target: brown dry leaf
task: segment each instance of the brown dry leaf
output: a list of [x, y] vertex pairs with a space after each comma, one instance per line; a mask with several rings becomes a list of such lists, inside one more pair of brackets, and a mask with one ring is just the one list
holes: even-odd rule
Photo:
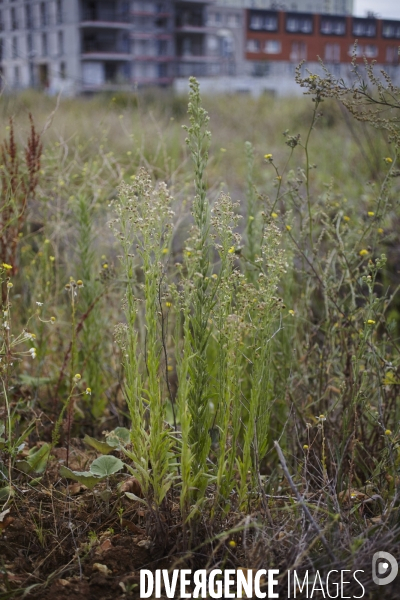
[[131, 477], [124, 481], [121, 486], [120, 489], [121, 493], [129, 492], [133, 493], [140, 498], [143, 498], [143, 495], [142, 490], [140, 484], [136, 478], [135, 477]]
[[85, 486], [82, 486], [80, 483], [76, 482], [78, 483], [74, 483], [68, 486], [69, 492], [70, 495], [73, 496], [78, 494], [82, 491]]
[[105, 539], [100, 546], [99, 550], [102, 552], [104, 552], [108, 550], [112, 547], [112, 543], [110, 539]]
[[10, 516], [10, 509], [7, 509], [0, 513], [0, 532], [4, 531], [14, 520], [14, 518]]
[[122, 519], [121, 523], [122, 527], [125, 527], [134, 533], [141, 535], [145, 534], [147, 532], [141, 528], [137, 526], [137, 525], [130, 521], [125, 519]]

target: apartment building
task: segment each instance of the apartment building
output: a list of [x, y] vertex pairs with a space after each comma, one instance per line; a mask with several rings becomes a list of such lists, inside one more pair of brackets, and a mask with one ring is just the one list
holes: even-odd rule
[[[310, 6], [324, 5], [324, 12], [306, 12], [307, 0], [293, 0], [291, 10], [265, 0], [0, 0], [0, 70], [5, 90], [33, 87], [45, 89], [50, 93], [78, 94], [109, 90], [130, 90], [147, 85], [174, 85], [179, 91], [186, 89], [188, 77], [193, 75], [200, 79], [204, 89], [211, 91], [238, 91], [256, 93], [271, 91], [284, 94], [295, 92], [294, 70], [300, 60], [306, 60], [312, 70], [319, 69], [317, 56], [326, 61], [338, 75], [345, 77], [349, 72], [354, 42], [358, 38], [359, 61], [365, 57], [376, 60], [398, 81], [399, 74], [400, 21], [379, 19], [371, 15], [365, 18], [355, 17], [345, 13], [351, 8], [351, 0], [310, 0]], [[268, 4], [269, 8], [256, 8], [257, 1]], [[249, 1], [254, 7], [245, 8]]]
[[225, 6], [246, 9], [252, 9], [275, 10], [303, 12], [325, 14], [349, 15], [353, 13], [353, 0], [263, 0], [216, 0], [217, 6]]
[[70, 94], [118, 89], [131, 89], [135, 86], [148, 85], [170, 85], [175, 77], [210, 76], [218, 73], [219, 52], [214, 52], [207, 42], [209, 30], [207, 12], [208, 0], [0, 0], [0, 65], [4, 87], [10, 89], [24, 88], [31, 86], [44, 88], [55, 94], [61, 89]]
[[[364, 17], [335, 14], [318, 14], [295, 11], [253, 9], [245, 9], [244, 26], [244, 59], [238, 64], [237, 77], [233, 78], [222, 77], [215, 81], [206, 78], [200, 82], [204, 92], [238, 92], [256, 95], [268, 92], [280, 95], [302, 94], [302, 90], [295, 82], [295, 71], [300, 62], [305, 61], [303, 68], [304, 75], [308, 71], [323, 75], [323, 70], [318, 59], [322, 59], [328, 70], [339, 79], [351, 81], [352, 63], [356, 43], [356, 60], [362, 73], [364, 69], [364, 59], [376, 61], [375, 72], [379, 77], [382, 69], [390, 76], [396, 85], [400, 85], [400, 20], [386, 19], [379, 19], [371, 15]], [[179, 92], [183, 92], [186, 87], [185, 82], [178, 80], [175, 84]]]

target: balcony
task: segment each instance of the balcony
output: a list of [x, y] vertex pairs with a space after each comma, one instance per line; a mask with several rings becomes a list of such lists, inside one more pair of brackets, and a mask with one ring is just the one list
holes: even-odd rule
[[206, 23], [203, 14], [192, 12], [184, 12], [182, 13], [178, 13], [175, 20], [175, 30], [178, 32], [187, 33], [204, 33], [213, 30]]
[[99, 27], [118, 28], [130, 28], [130, 16], [129, 12], [119, 12], [115, 10], [104, 7], [100, 4], [89, 7], [83, 7], [81, 18], [81, 26]]
[[82, 46], [81, 50], [82, 58], [102, 60], [108, 60], [129, 61], [131, 58], [131, 54], [129, 44], [125, 40], [85, 38], [82, 41]]
[[125, 21], [121, 19], [121, 20], [115, 19], [117, 20], [97, 20], [83, 19], [80, 24], [80, 28], [86, 28], [88, 27], [93, 28], [124, 29], [130, 29], [131, 25], [127, 18]]
[[176, 55], [178, 56], [176, 57], [179, 62], [200, 63], [210, 63], [215, 62], [216, 58], [215, 56], [200, 55], [190, 54], [184, 54], [180, 55]]
[[161, 32], [156, 29], [150, 29], [147, 31], [141, 31], [139, 30], [130, 32], [130, 37], [137, 40], [144, 39], [150, 39], [167, 40], [172, 38], [172, 34], [165, 31]]
[[175, 56], [165, 55], [154, 55], [140, 54], [136, 54], [138, 55], [133, 55], [132, 58], [135, 62], [171, 62], [175, 60]]

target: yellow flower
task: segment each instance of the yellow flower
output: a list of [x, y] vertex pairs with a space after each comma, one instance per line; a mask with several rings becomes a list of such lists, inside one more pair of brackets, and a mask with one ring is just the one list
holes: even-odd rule
[[173, 371], [173, 367], [170, 365], [169, 364], [167, 368], [168, 372], [172, 372]]
[[218, 277], [218, 275], [214, 273], [215, 274], [213, 274], [210, 276], [214, 279], [217, 279]]
[[79, 279], [78, 281], [77, 279], [77, 283], [76, 281], [78, 287], [83, 287], [83, 281]]
[[350, 217], [346, 215], [343, 217], [344, 222], [345, 221], [348, 222], [350, 221]]
[[292, 229], [290, 225], [286, 225], [286, 227], [287, 231], [291, 231], [291, 229]]
[[228, 544], [231, 548], [235, 548], [237, 545], [235, 541], [234, 540], [230, 540]]
[[165, 248], [162, 250], [162, 254], [168, 254], [168, 250], [169, 249]]
[[7, 283], [7, 288], [11, 289], [13, 286], [14, 285], [10, 282]]
[[304, 446], [303, 444], [303, 449], [306, 450], [310, 449], [309, 448], [309, 447], [306, 443]]
[[273, 155], [271, 154], [265, 154], [264, 157], [266, 160], [271, 161], [273, 157]]
[[386, 436], [390, 436], [392, 435], [392, 431], [388, 429], [386, 431], [385, 429], [385, 434]]
[[6, 263], [2, 263], [3, 268], [7, 270], [11, 270], [12, 268], [12, 266]]
[[360, 249], [359, 255], [362, 256], [366, 256], [368, 254], [368, 250], [366, 249], [362, 249], [361, 251]]
[[75, 373], [74, 380], [77, 382], [81, 380], [81, 376], [78, 372], [76, 375]]
[[291, 309], [287, 312], [291, 315], [294, 316], [295, 315], [295, 311], [292, 309]]
[[172, 306], [172, 303], [168, 301], [165, 303], [165, 304], [167, 308], [168, 308]]
[[102, 268], [104, 269], [108, 269], [108, 264], [107, 263], [103, 263]]
[[385, 159], [384, 157], [384, 161], [387, 163], [385, 164], [391, 164], [393, 162], [392, 158], [388, 157], [387, 157]]
[[51, 318], [50, 316], [50, 320], [53, 324], [56, 320], [56, 319], [53, 315]]
[[235, 252], [235, 247], [233, 246], [231, 246], [228, 251], [228, 253], [232, 254], [233, 253]]
[[55, 261], [55, 257], [54, 256], [50, 256], [49, 259], [52, 263], [53, 262]]
[[278, 214], [274, 212], [272, 213], [271, 214], [271, 215], [275, 220], [278, 216]]
[[372, 211], [368, 211], [368, 213], [367, 213], [369, 217], [372, 217], [376, 214]]
[[377, 322], [375, 320], [369, 319], [367, 321], [368, 326], [369, 325], [373, 325]]
[[85, 391], [85, 394], [90, 395], [91, 395], [91, 388], [89, 387], [87, 387]]
[[380, 234], [383, 234], [384, 232], [383, 228], [378, 228], [377, 232]]

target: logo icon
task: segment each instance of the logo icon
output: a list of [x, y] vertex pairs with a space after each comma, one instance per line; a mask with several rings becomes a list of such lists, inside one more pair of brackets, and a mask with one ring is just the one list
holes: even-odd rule
[[387, 552], [380, 551], [373, 554], [372, 565], [372, 577], [375, 584], [380, 585], [387, 585], [394, 581], [398, 573], [398, 564], [394, 556]]

